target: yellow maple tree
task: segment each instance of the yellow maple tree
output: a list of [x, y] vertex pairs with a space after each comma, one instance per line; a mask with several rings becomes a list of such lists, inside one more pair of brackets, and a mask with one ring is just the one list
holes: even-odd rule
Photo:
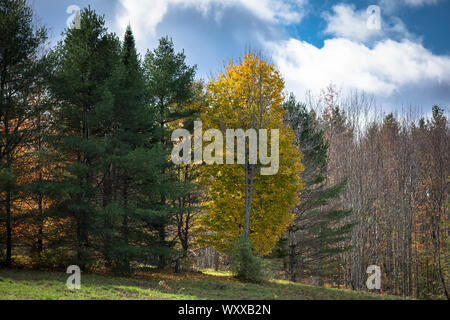
[[[246, 234], [252, 243], [257, 254], [264, 255], [270, 253], [293, 219], [291, 208], [299, 203], [298, 194], [303, 186], [299, 175], [304, 169], [301, 163], [302, 155], [294, 143], [294, 133], [284, 122], [283, 95], [284, 81], [275, 67], [254, 54], [246, 54], [239, 64], [229, 63], [225, 72], [209, 82], [207, 89], [208, 106], [202, 115], [203, 129], [218, 128], [224, 133], [231, 129], [256, 130], [265, 129], [269, 131], [279, 130], [279, 165], [276, 174], [265, 175], [260, 172], [265, 167], [260, 164], [250, 164], [248, 158], [250, 142], [246, 141], [245, 164], [214, 164], [201, 167], [201, 180], [207, 191], [207, 200], [204, 204], [204, 213], [198, 217], [197, 237], [200, 244], [211, 245], [221, 251], [226, 252], [230, 249], [235, 239], [242, 234]], [[272, 150], [273, 140], [269, 139], [267, 150]]]

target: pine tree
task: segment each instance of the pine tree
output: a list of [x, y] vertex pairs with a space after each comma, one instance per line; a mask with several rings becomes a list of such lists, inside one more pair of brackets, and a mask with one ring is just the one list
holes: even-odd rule
[[[183, 260], [185, 267], [190, 267], [186, 264], [193, 237], [192, 232], [195, 225], [194, 221], [200, 212], [202, 197], [202, 188], [197, 182], [200, 176], [200, 171], [198, 166], [194, 164], [180, 164], [175, 166], [175, 169], [183, 191], [178, 198], [173, 202], [176, 208], [175, 217], [176, 230], [179, 246], [181, 249], [176, 260], [175, 268], [175, 272], [179, 273], [182, 267], [181, 263]], [[175, 129], [182, 127], [190, 132], [194, 132], [194, 121], [200, 116], [201, 112], [206, 106], [206, 98], [203, 92], [204, 86], [203, 82], [199, 81], [194, 83], [194, 95], [188, 104], [188, 109], [192, 113], [186, 118], [184, 118], [181, 124], [178, 123], [171, 126]], [[190, 151], [194, 153], [193, 146]]]
[[332, 185], [328, 185], [325, 180], [327, 167], [328, 145], [324, 138], [324, 131], [319, 129], [313, 113], [306, 109], [306, 105], [296, 102], [295, 97], [291, 94], [285, 104], [285, 108], [287, 112], [286, 119], [296, 134], [295, 144], [299, 147], [304, 157], [303, 161], [305, 168], [303, 175], [305, 187], [298, 196], [302, 199], [301, 204], [294, 208], [295, 219], [288, 229], [287, 240], [282, 241], [280, 245], [288, 245], [288, 250], [284, 250], [288, 257], [288, 268], [291, 280], [296, 282], [300, 277], [299, 273], [306, 269], [309, 275], [317, 275], [323, 277], [335, 273], [336, 266], [339, 262], [339, 253], [349, 248], [341, 245], [347, 238], [352, 226], [348, 224], [339, 223], [352, 212], [338, 209], [329, 206], [330, 200], [338, 197], [346, 185], [345, 181]]
[[153, 51], [148, 51], [144, 60], [144, 67], [147, 84], [147, 90], [157, 126], [152, 144], [166, 154], [167, 160], [165, 166], [160, 170], [161, 178], [157, 187], [160, 196], [153, 199], [157, 215], [151, 216], [149, 223], [158, 229], [160, 252], [158, 259], [158, 266], [163, 269], [167, 264], [167, 256], [174, 253], [167, 249], [173, 246], [174, 242], [168, 240], [167, 227], [174, 223], [174, 216], [177, 209], [173, 206], [172, 201], [180, 197], [186, 191], [180, 183], [176, 174], [175, 166], [168, 160], [173, 146], [168, 128], [171, 123], [192, 115], [194, 111], [187, 109], [187, 104], [194, 95], [194, 81], [196, 66], [191, 67], [186, 64], [184, 52], [176, 53], [172, 41], [168, 37], [160, 39], [158, 48]]
[[119, 273], [126, 273], [130, 271], [130, 262], [134, 259], [142, 258], [138, 247], [133, 245], [138, 224], [136, 220], [136, 206], [134, 206], [138, 192], [134, 184], [138, 178], [135, 176], [150, 167], [150, 163], [143, 163], [134, 155], [142, 149], [143, 157], [147, 155], [145, 145], [150, 136], [154, 121], [145, 105], [145, 84], [139, 57], [136, 51], [134, 38], [131, 28], [128, 26], [119, 53], [120, 58], [110, 85], [113, 89], [114, 95], [110, 129], [105, 138], [105, 155], [102, 160], [102, 208], [99, 214], [97, 226], [99, 231], [102, 245], [99, 249], [102, 253], [108, 267]]
[[42, 92], [43, 78], [45, 71], [45, 60], [40, 55], [40, 50], [46, 39], [46, 29], [33, 27], [33, 12], [24, 0], [0, 0], [0, 140], [0, 203], [1, 221], [4, 221], [5, 237], [5, 265], [10, 267], [12, 260], [13, 236], [13, 215], [19, 190], [23, 187], [17, 181], [22, 172], [20, 162], [24, 159], [21, 151], [24, 146], [32, 141], [36, 132], [31, 124], [36, 115], [42, 112], [42, 106], [33, 102], [34, 98]]
[[161, 242], [158, 236], [160, 219], [167, 209], [161, 206], [159, 202], [161, 186], [168, 187], [164, 185], [167, 175], [163, 172], [167, 167], [168, 160], [166, 151], [158, 142], [159, 127], [152, 103], [140, 59], [136, 51], [134, 37], [130, 27], [128, 27], [122, 44], [121, 55], [121, 66], [119, 70], [113, 121], [114, 129], [108, 140], [108, 156], [103, 169], [105, 173], [103, 197], [106, 199], [103, 213], [107, 222], [104, 226], [103, 241], [105, 245], [102, 249], [105, 257], [114, 271], [122, 273], [130, 271], [130, 265], [131, 261], [154, 264], [158, 263], [161, 256], [166, 257], [173, 254], [169, 242]]
[[[60, 162], [58, 182], [54, 184], [54, 196], [59, 198], [57, 211], [62, 215], [72, 216], [75, 226], [75, 247], [76, 255], [75, 262], [83, 269], [91, 261], [93, 245], [90, 241], [91, 236], [101, 231], [94, 228], [97, 216], [101, 215], [100, 206], [102, 190], [105, 186], [101, 179], [106, 177], [103, 173], [105, 157], [108, 153], [108, 137], [114, 129], [114, 102], [115, 94], [114, 87], [118, 65], [120, 65], [120, 43], [116, 36], [106, 31], [104, 18], [99, 16], [89, 7], [81, 12], [81, 24], [79, 29], [71, 28], [65, 31], [64, 38], [50, 55], [53, 66], [53, 74], [49, 81], [51, 94], [55, 103], [53, 136], [50, 140]], [[107, 205], [103, 194], [103, 208]]]

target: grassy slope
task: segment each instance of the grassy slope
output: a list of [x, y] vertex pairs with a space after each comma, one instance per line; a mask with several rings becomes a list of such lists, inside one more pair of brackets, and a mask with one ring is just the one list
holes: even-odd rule
[[[226, 275], [220, 274], [193, 273], [177, 275], [166, 273], [144, 273], [138, 274], [133, 278], [124, 278], [90, 274], [82, 274], [81, 283], [81, 290], [69, 291], [66, 287], [67, 274], [55, 272], [0, 270], [0, 300], [14, 299], [100, 299], [104, 300], [111, 299], [115, 300], [124, 299], [150, 299], [154, 300], [169, 299], [206, 299], [219, 300], [230, 299], [247, 300], [258, 299], [267, 300], [280, 299], [285, 300], [292, 299], [296, 300], [335, 299], [396, 299], [397, 297], [345, 290], [332, 289], [319, 287], [298, 283], [292, 283], [285, 281], [271, 281], [262, 285], [241, 283]], [[160, 280], [164, 280], [164, 284], [159, 284]]]

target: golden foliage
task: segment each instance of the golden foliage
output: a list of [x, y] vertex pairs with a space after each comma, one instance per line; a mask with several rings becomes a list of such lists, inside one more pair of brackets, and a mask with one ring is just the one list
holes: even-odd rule
[[[298, 204], [298, 192], [303, 187], [299, 175], [304, 169], [301, 163], [302, 155], [294, 145], [294, 134], [290, 128], [284, 124], [283, 94], [284, 82], [278, 71], [274, 67], [253, 54], [247, 54], [240, 64], [229, 63], [225, 73], [210, 81], [207, 87], [207, 97], [209, 106], [204, 112], [202, 118], [204, 130], [211, 128], [220, 128], [223, 133], [227, 129], [280, 129], [279, 151], [280, 165], [277, 175], [264, 176], [257, 173], [255, 177], [252, 203], [250, 217], [249, 236], [258, 255], [266, 255], [270, 252], [293, 219], [291, 208]], [[204, 203], [205, 211], [198, 219], [199, 226], [197, 232], [200, 244], [211, 245], [223, 252], [229, 249], [234, 239], [242, 233], [245, 223], [245, 173], [243, 165], [216, 164], [201, 167], [202, 182], [207, 189], [208, 200]]]

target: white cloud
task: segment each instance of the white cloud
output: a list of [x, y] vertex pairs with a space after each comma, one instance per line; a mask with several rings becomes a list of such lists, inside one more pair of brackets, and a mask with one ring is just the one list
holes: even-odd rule
[[184, 8], [193, 8], [205, 15], [209, 15], [210, 11], [214, 10], [213, 14], [216, 20], [220, 19], [221, 14], [220, 9], [236, 6], [240, 7], [246, 10], [256, 17], [269, 23], [284, 24], [299, 23], [303, 16], [301, 9], [307, 0], [290, 0], [286, 1], [272, 0], [153, 0], [149, 1], [135, 0], [119, 0], [121, 7], [116, 18], [116, 24], [119, 32], [124, 32], [127, 25], [130, 23], [135, 31], [135, 35], [138, 42], [148, 37], [155, 37], [157, 26], [161, 23], [171, 6], [176, 6]]
[[332, 8], [334, 14], [326, 13], [325, 12], [324, 17], [328, 24], [325, 32], [337, 36], [361, 41], [365, 41], [373, 37], [379, 36], [382, 32], [381, 30], [369, 29], [367, 26], [368, 14], [364, 11], [355, 11], [355, 7], [353, 5], [339, 4]]
[[[286, 41], [266, 43], [268, 49], [271, 53], [274, 61], [284, 75], [287, 89], [300, 97], [310, 90], [314, 93], [318, 93], [332, 82], [340, 88], [361, 90], [374, 95], [385, 98], [406, 90], [410, 92], [412, 88], [421, 88], [415, 92], [435, 86], [450, 93], [450, 56], [435, 56], [420, 44], [407, 40], [400, 41], [386, 40], [379, 42], [371, 49], [363, 44], [340, 38], [325, 40], [323, 48], [318, 48], [306, 42], [292, 39]], [[404, 103], [415, 102], [416, 97], [410, 96], [405, 99]]]
[[404, 38], [412, 39], [414, 36], [409, 33], [404, 23], [399, 18], [380, 14], [381, 25], [381, 29], [377, 30], [378, 29], [369, 28], [367, 23], [369, 16], [366, 10], [356, 10], [354, 5], [340, 4], [333, 6], [332, 13], [326, 13], [323, 15], [327, 23], [326, 33], [331, 34], [337, 37], [347, 38], [352, 40], [364, 42], [390, 37], [403, 39]]
[[341, 4], [334, 7], [331, 12], [324, 15], [328, 25], [326, 31], [335, 38], [325, 41], [322, 49], [307, 42], [294, 39], [283, 40], [282, 25], [298, 23], [303, 17], [306, 0], [291, 0], [287, 1], [271, 0], [156, 0], [149, 1], [135, 0], [119, 0], [123, 10], [118, 12], [115, 29], [122, 33], [127, 24], [131, 22], [139, 49], [151, 48], [156, 38], [166, 32], [175, 37], [175, 43], [186, 49], [187, 56], [202, 69], [202, 76], [220, 66], [222, 60], [241, 53], [247, 43], [260, 45], [262, 50], [271, 56], [286, 80], [286, 89], [293, 92], [301, 99], [309, 89], [316, 94], [332, 82], [343, 89], [355, 89], [364, 91], [389, 102], [396, 101], [402, 103], [419, 102], [428, 103], [438, 103], [437, 98], [446, 103], [450, 103], [450, 56], [436, 56], [409, 33], [402, 21], [397, 17], [384, 14], [381, 31], [367, 29], [366, 11], [357, 11], [355, 7]]

